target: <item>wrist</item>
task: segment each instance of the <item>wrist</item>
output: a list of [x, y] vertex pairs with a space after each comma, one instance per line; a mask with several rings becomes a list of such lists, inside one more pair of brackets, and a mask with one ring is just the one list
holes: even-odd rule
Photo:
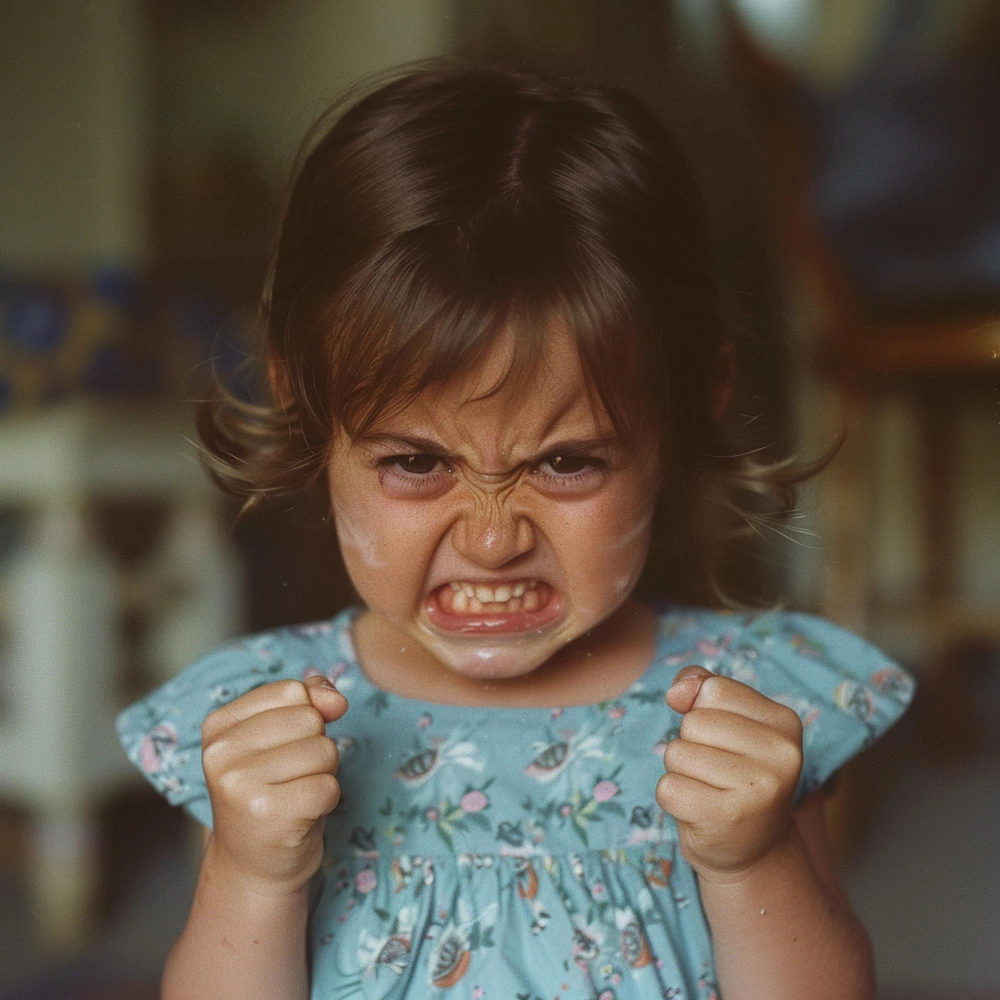
[[787, 867], [790, 860], [794, 859], [797, 853], [804, 849], [794, 822], [790, 820], [787, 827], [762, 855], [740, 869], [719, 872], [697, 870], [700, 886], [716, 886], [720, 888], [751, 885], [769, 877], [774, 873]]
[[217, 844], [213, 835], [209, 840], [205, 850], [202, 866], [202, 878], [214, 884], [215, 890], [232, 897], [237, 904], [253, 907], [297, 906], [305, 903], [308, 895], [308, 878], [304, 881], [300, 878], [287, 882], [275, 882], [258, 876], [246, 870], [236, 859]]

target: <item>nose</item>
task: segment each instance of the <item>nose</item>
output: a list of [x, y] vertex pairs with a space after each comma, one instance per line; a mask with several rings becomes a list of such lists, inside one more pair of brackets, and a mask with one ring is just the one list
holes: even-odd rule
[[510, 508], [506, 502], [491, 498], [487, 501], [480, 501], [463, 513], [455, 527], [453, 541], [455, 548], [464, 556], [485, 568], [497, 569], [533, 549], [536, 543], [534, 526], [528, 517]]

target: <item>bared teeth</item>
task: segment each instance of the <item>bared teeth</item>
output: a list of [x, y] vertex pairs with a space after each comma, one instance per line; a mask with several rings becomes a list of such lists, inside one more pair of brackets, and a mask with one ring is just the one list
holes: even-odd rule
[[472, 584], [466, 581], [452, 581], [440, 588], [439, 599], [445, 609], [456, 614], [477, 614], [485, 611], [491, 613], [524, 611], [534, 611], [546, 604], [552, 592], [546, 583], [540, 591], [537, 579], [517, 581], [513, 584], [499, 584], [495, 589], [483, 584]]

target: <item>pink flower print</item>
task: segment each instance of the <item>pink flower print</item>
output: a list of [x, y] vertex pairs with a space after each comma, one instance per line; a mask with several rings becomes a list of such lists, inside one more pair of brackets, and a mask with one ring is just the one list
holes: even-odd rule
[[591, 890], [591, 894], [594, 899], [599, 899], [604, 898], [605, 888], [602, 882], [596, 882]]
[[676, 666], [688, 663], [693, 659], [693, 651], [689, 651], [681, 654], [677, 654], [666, 657], [664, 662], [669, 666]]
[[471, 997], [475, 1000], [481, 1000], [481, 998], [485, 996], [485, 991], [482, 987], [477, 985], [472, 989]]
[[614, 985], [619, 985], [622, 980], [620, 973], [616, 972], [612, 974], [611, 980]]
[[607, 712], [609, 718], [617, 720], [622, 718], [625, 714], [625, 710], [621, 705], [616, 705]]
[[365, 868], [358, 873], [356, 880], [356, 886], [359, 892], [366, 894], [372, 891], [375, 887], [377, 879], [374, 871], [369, 868]]
[[432, 807], [427, 809], [425, 814], [428, 819], [432, 821], [436, 821], [439, 815], [438, 810]]
[[563, 803], [560, 807], [560, 814], [563, 816], [569, 816], [572, 812], [572, 805], [569, 803]]
[[316, 667], [311, 665], [310, 665], [304, 670], [302, 675], [304, 680], [314, 676], [320, 676], [322, 672]]
[[554, 707], [551, 712], [550, 715], [552, 719], [556, 719], [560, 717], [563, 712], [563, 707]]
[[723, 647], [715, 643], [703, 639], [697, 641], [696, 645], [699, 651], [706, 656], [719, 656], [723, 651]]
[[615, 1000], [613, 990], [605, 990], [600, 993], [598, 1000]]
[[609, 800], [615, 796], [620, 790], [619, 786], [612, 781], [606, 779], [597, 783], [594, 787], [592, 795], [597, 802], [604, 802]]
[[427, 728], [432, 722], [432, 716], [428, 713], [423, 713], [418, 720], [418, 725], [422, 728]]
[[327, 677], [331, 682], [335, 683], [338, 678], [348, 670], [348, 664], [342, 661], [339, 661], [330, 668], [327, 673]]
[[471, 790], [461, 797], [460, 803], [464, 811], [468, 813], [475, 813], [480, 811], [485, 808], [488, 803], [488, 798], [482, 791], [476, 790]]
[[143, 738], [140, 749], [140, 757], [143, 770], [148, 774], [158, 773], [163, 767], [177, 746], [178, 735], [174, 726], [169, 723], [160, 723], [152, 728]]

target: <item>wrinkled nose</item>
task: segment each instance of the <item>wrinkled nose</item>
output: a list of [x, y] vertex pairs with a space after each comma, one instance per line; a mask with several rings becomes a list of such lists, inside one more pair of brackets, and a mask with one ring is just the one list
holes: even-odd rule
[[529, 518], [494, 502], [487, 505], [479, 505], [463, 514], [455, 528], [453, 540], [456, 549], [464, 556], [485, 568], [496, 569], [532, 550], [535, 545], [535, 529]]

